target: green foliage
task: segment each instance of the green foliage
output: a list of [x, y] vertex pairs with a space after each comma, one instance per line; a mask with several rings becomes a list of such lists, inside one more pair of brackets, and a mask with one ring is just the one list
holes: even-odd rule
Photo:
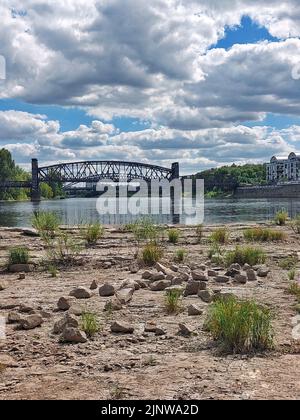
[[255, 301], [239, 301], [234, 297], [226, 299], [218, 300], [211, 306], [206, 324], [208, 331], [210, 331], [213, 337], [219, 344], [221, 350], [230, 353], [249, 353], [257, 351], [264, 351], [273, 348], [274, 343], [273, 339], [272, 316], [270, 310], [257, 304]]
[[300, 214], [299, 214], [294, 218], [293, 218], [291, 222], [291, 226], [294, 231], [296, 234], [300, 234]]
[[175, 229], [170, 229], [168, 232], [168, 241], [173, 244], [177, 244], [179, 240], [180, 234], [179, 230]]
[[175, 252], [175, 261], [180, 263], [184, 262], [188, 254], [188, 252], [187, 251], [183, 249], [180, 249]]
[[82, 249], [81, 245], [76, 241], [67, 233], [59, 232], [56, 238], [52, 238], [48, 237], [45, 240], [47, 247], [47, 254], [49, 261], [56, 265], [62, 264], [63, 265], [69, 265], [73, 263], [76, 259], [80, 253]]
[[258, 264], [263, 264], [266, 260], [266, 256], [263, 250], [259, 248], [255, 247], [245, 246], [247, 247], [238, 247], [233, 251], [228, 252], [225, 257], [225, 261], [227, 266], [229, 266], [234, 263], [237, 263], [243, 266], [245, 264], [249, 264], [250, 266], [254, 266]]
[[288, 279], [291, 281], [295, 280], [296, 274], [296, 269], [294, 268], [292, 269], [288, 272]]
[[288, 257], [281, 259], [278, 264], [280, 268], [284, 269], [285, 270], [291, 270], [295, 268], [298, 262], [298, 258], [295, 256], [288, 256]]
[[142, 258], [145, 264], [150, 265], [152, 265], [159, 261], [163, 256], [164, 253], [162, 248], [155, 242], [149, 242], [149, 243], [145, 245], [144, 249], [142, 251]]
[[259, 241], [263, 242], [280, 241], [284, 240], [286, 236], [285, 236], [284, 232], [279, 231], [277, 230], [261, 228], [252, 228], [244, 231], [244, 238], [248, 241]]
[[52, 212], [48, 212], [43, 211], [39, 212], [35, 212], [35, 213], [32, 220], [32, 225], [39, 233], [41, 237], [47, 237], [52, 238], [56, 235], [55, 234], [58, 229], [61, 222], [58, 216], [54, 213]]
[[99, 223], [93, 223], [95, 224], [90, 224], [86, 227], [82, 229], [82, 233], [87, 245], [92, 246], [96, 244], [98, 240], [102, 238], [104, 234], [104, 230], [103, 226]]
[[29, 253], [27, 248], [23, 247], [13, 247], [15, 248], [11, 248], [9, 252], [9, 263], [10, 265], [19, 264], [28, 264], [29, 260]]
[[52, 264], [51, 263], [48, 267], [48, 271], [52, 278], [56, 278], [58, 275], [58, 270], [56, 266]]
[[172, 314], [177, 313], [180, 311], [181, 307], [182, 291], [178, 289], [174, 289], [166, 292], [165, 305], [166, 310], [168, 314]]
[[92, 337], [99, 332], [101, 328], [96, 314], [87, 312], [82, 314], [81, 319], [81, 327], [82, 329], [90, 339]]
[[51, 186], [46, 183], [42, 182], [44, 183], [40, 183], [40, 191], [41, 197], [45, 198], [46, 199], [52, 199], [54, 196], [53, 190], [52, 190]]
[[286, 225], [286, 224], [288, 220], [288, 215], [287, 211], [283, 209], [283, 210], [280, 211], [276, 213], [275, 218], [274, 220], [277, 225], [282, 226]]
[[213, 243], [211, 248], [210, 248], [208, 252], [208, 256], [214, 264], [221, 265], [224, 263], [223, 251], [218, 243]]
[[292, 282], [289, 287], [288, 289], [288, 293], [296, 297], [299, 303], [300, 303], [300, 283], [298, 282]]
[[196, 236], [199, 243], [200, 243], [201, 240], [203, 236], [203, 232], [204, 228], [203, 224], [200, 224], [196, 226]]
[[224, 244], [226, 244], [227, 243], [229, 239], [230, 233], [226, 227], [222, 227], [217, 229], [211, 234], [210, 239], [213, 243]]
[[161, 226], [156, 226], [150, 218], [143, 218], [133, 223], [126, 225], [127, 230], [131, 231], [134, 235], [135, 239], [138, 243], [145, 241], [157, 241], [159, 237], [160, 234], [162, 234], [163, 230]]

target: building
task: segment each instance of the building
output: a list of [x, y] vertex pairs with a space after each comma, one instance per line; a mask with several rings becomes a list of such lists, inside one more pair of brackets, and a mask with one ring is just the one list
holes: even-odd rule
[[269, 164], [267, 164], [267, 182], [271, 183], [300, 181], [300, 155], [296, 155], [295, 153], [291, 153], [287, 159], [274, 157], [273, 156]]

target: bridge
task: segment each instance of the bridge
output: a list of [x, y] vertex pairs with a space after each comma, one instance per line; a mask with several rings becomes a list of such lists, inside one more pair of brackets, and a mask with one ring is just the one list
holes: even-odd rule
[[173, 163], [171, 168], [167, 168], [155, 165], [134, 162], [116, 161], [89, 161], [65, 163], [42, 167], [39, 167], [38, 159], [32, 159], [32, 178], [31, 182], [19, 182], [7, 181], [0, 184], [0, 189], [19, 188], [31, 188], [31, 201], [40, 201], [40, 195], [39, 186], [41, 182], [49, 183], [54, 182], [60, 182], [64, 184], [96, 183], [103, 179], [108, 179], [117, 182], [129, 182], [133, 180], [144, 180], [148, 182], [152, 180], [161, 180], [165, 179], [170, 180], [179, 178], [179, 163]]

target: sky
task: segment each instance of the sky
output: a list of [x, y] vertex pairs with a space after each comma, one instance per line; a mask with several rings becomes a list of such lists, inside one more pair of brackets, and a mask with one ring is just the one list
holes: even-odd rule
[[182, 174], [195, 173], [205, 169], [224, 165], [267, 162], [273, 155], [286, 156], [291, 152], [300, 152], [300, 2], [295, 0], [140, 0], [0, 0], [0, 146], [9, 149], [17, 163], [28, 168], [31, 158], [38, 158], [41, 164], [85, 160], [117, 160], [136, 161], [169, 167], [174, 162], [179, 162]]

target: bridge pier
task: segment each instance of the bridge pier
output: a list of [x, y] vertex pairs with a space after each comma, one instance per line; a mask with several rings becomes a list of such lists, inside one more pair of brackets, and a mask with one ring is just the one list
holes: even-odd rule
[[34, 202], [39, 202], [41, 199], [40, 191], [39, 186], [39, 176], [38, 159], [32, 159], [32, 178], [31, 197], [31, 201]]

